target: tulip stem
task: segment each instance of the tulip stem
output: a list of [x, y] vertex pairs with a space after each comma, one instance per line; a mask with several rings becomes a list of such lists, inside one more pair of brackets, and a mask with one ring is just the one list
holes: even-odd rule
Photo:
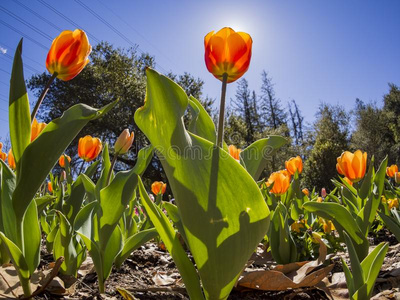
[[35, 118], [41, 104], [49, 89], [51, 84], [57, 76], [59, 74], [56, 72], [54, 72], [52, 76], [51, 76], [46, 84], [46, 85], [39, 97], [32, 112], [31, 117], [31, 123], [33, 122], [34, 118]]
[[115, 154], [111, 163], [110, 169], [107, 177], [106, 186], [108, 186], [110, 182], [112, 171], [113, 173], [113, 169], [117, 160], [118, 154]]
[[222, 86], [221, 95], [220, 110], [219, 117], [218, 130], [217, 141], [217, 145], [222, 148], [223, 146], [224, 125], [225, 103], [226, 97], [226, 93], [228, 74], [226, 73], [223, 74]]

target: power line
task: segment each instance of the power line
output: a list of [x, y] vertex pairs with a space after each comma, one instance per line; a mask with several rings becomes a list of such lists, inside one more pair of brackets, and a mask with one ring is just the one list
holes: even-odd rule
[[[39, 62], [31, 58], [24, 54], [22, 55], [25, 60], [25, 58], [31, 61], [36, 63], [38, 65], [42, 67], [43, 67], [43, 63], [39, 63]], [[1, 44], [7, 48], [8, 49], [13, 50], [11, 51], [15, 52], [15, 48], [12, 47], [2, 42], [0, 42], [0, 44]]]
[[9, 86], [10, 85], [2, 81], [0, 81], [0, 83], [6, 85], [8, 88]]
[[[143, 35], [128, 22], [111, 9], [110, 7], [105, 4], [100, 0], [96, 0], [101, 4], [110, 12], [115, 16], [122, 22], [124, 23], [130, 28], [138, 35], [148, 44], [160, 54], [165, 58], [173, 65], [174, 65], [174, 62], [167, 56], [157, 47], [152, 43]], [[17, 0], [13, 0], [15, 1]]]
[[0, 71], [2, 71], [10, 75], [11, 75], [11, 73], [1, 68], [0, 67]]
[[48, 46], [47, 48], [46, 46], [25, 34], [14, 27], [12, 26], [0, 19], [0, 23], [5, 26], [21, 35], [22, 36], [34, 43], [40, 47], [46, 50], [48, 50]]
[[11, 0], [21, 6], [34, 15], [41, 20], [57, 30], [57, 31], [61, 32], [64, 30], [62, 29], [39, 14], [28, 7], [24, 4], [17, 0]]
[[[73, 25], [77, 28], [79, 28], [84, 29], [62, 13], [56, 9], [51, 5], [47, 3], [43, 0], [36, 0], [58, 15], [68, 22]], [[95, 42], [99, 43], [100, 41], [100, 40], [96, 38], [96, 37], [85, 30], [85, 31]]]
[[[144, 51], [143, 51], [125, 35], [103, 18], [88, 6], [81, 1], [79, 0], [75, 0], [75, 2], [76, 2], [90, 13], [104, 24], [113, 31], [124, 40], [133, 47], [139, 49], [137, 50], [143, 54], [144, 54]], [[163, 68], [158, 64], [160, 68], [161, 69], [162, 69], [164, 73], [167, 73], [165, 69]], [[40, 1], [42, 0], [37, 0]]]
[[[25, 69], [26, 69], [32, 73], [41, 73], [40, 71], [30, 66], [29, 64], [25, 63], [23, 64]], [[10, 55], [6, 53], [4, 54], [0, 54], [0, 57], [4, 57], [10, 59], [12, 61], [13, 61], [13, 57]], [[10, 62], [9, 60], [8, 62]]]
[[20, 22], [32, 30], [39, 34], [43, 37], [51, 41], [53, 40], [51, 36], [39, 29], [35, 26], [24, 20], [7, 9], [1, 6], [0, 5], [0, 10], [1, 10], [16, 20]]

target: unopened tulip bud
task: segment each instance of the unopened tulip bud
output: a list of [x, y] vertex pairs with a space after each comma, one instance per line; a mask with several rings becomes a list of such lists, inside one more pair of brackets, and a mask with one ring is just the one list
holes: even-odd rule
[[66, 173], [64, 169], [61, 173], [60, 178], [61, 181], [65, 181], [66, 179]]
[[326, 197], [327, 193], [325, 188], [322, 188], [321, 191], [321, 195], [324, 199]]
[[16, 168], [16, 164], [12, 150], [11, 148], [8, 153], [8, 163], [11, 169], [15, 170]]
[[303, 194], [306, 194], [304, 195], [309, 196], [309, 190], [307, 188], [303, 188], [305, 189], [302, 189]]
[[53, 189], [52, 184], [51, 182], [48, 182], [48, 189], [49, 193], [53, 193]]
[[114, 147], [115, 152], [118, 154], [123, 154], [127, 153], [129, 149], [132, 145], [134, 138], [134, 134], [132, 131], [130, 134], [128, 129], [125, 129], [120, 135], [116, 141]]

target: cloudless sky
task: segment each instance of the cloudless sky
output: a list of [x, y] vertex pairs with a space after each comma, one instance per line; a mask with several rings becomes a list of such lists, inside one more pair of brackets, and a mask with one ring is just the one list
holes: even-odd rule
[[[253, 54], [249, 70], [244, 76], [249, 82], [250, 88], [258, 92], [261, 84], [261, 72], [265, 69], [273, 79], [276, 94], [284, 107], [292, 99], [296, 100], [307, 122], [312, 123], [320, 101], [342, 105], [349, 110], [353, 108], [356, 98], [381, 103], [383, 95], [388, 92], [388, 82], [400, 84], [400, 1], [396, 0], [344, 0], [238, 1], [234, 0], [226, 1], [146, 1], [70, 0], [66, 1], [34, 0], [1, 0], [0, 8], [0, 137], [4, 138], [8, 133], [8, 87], [14, 50], [22, 33], [31, 39], [24, 38], [23, 58], [26, 65], [24, 78], [29, 78], [33, 73], [45, 71], [45, 59], [52, 40], [61, 32], [48, 22], [61, 29], [75, 30], [76, 26], [65, 20], [64, 16], [86, 31], [92, 44], [96, 44], [95, 39], [108, 41], [116, 46], [129, 47], [133, 42], [139, 46], [139, 50], [155, 55], [158, 71], [165, 73], [169, 71], [180, 74], [186, 71], [205, 81], [204, 94], [219, 99], [220, 95], [220, 83], [207, 70], [204, 63], [204, 36], [212, 30], [216, 31], [225, 26], [231, 26], [234, 30], [247, 32], [253, 37]], [[79, 1], [125, 36], [121, 37], [81, 5]], [[235, 97], [236, 83], [228, 84], [227, 98]], [[35, 99], [30, 93], [30, 101], [34, 103]]]

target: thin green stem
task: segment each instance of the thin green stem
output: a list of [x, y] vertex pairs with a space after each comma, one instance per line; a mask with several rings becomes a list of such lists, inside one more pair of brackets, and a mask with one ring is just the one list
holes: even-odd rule
[[31, 117], [31, 122], [33, 122], [34, 118], [35, 118], [41, 104], [49, 89], [51, 84], [57, 76], [58, 75], [57, 72], [54, 72], [54, 73], [49, 79], [45, 87], [39, 97], [32, 112]]
[[218, 130], [217, 141], [217, 145], [222, 148], [223, 146], [224, 125], [224, 123], [225, 105], [226, 95], [226, 91], [228, 75], [229, 74], [225, 73], [223, 74], [222, 87], [221, 95], [220, 110], [219, 117]]
[[113, 158], [112, 162], [111, 163], [110, 169], [107, 177], [106, 185], [108, 186], [110, 182], [111, 178], [111, 175], [113, 171], [113, 169], [117, 160], [118, 154], [119, 153], [116, 153]]

